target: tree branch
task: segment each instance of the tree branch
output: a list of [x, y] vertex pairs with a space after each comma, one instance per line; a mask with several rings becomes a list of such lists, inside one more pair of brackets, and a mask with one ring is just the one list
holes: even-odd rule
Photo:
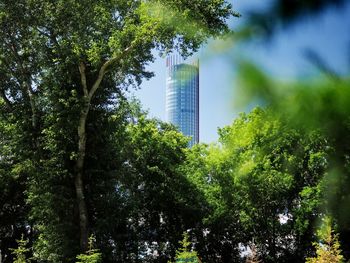
[[83, 92], [85, 97], [89, 97], [88, 87], [87, 86], [86, 74], [85, 70], [86, 72], [86, 67], [84, 63], [85, 62], [80, 62], [79, 66], [79, 70], [81, 78], [81, 82], [83, 90]]
[[105, 74], [108, 68], [109, 67], [128, 53], [130, 52], [134, 45], [132, 43], [128, 48], [124, 49], [125, 50], [114, 57], [106, 61], [101, 67], [99, 71], [98, 77], [90, 90], [88, 95], [90, 100], [91, 100], [98, 88], [99, 88]]

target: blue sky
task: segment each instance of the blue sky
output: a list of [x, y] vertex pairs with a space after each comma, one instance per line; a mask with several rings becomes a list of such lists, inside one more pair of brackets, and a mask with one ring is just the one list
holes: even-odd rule
[[[315, 69], [303, 54], [303, 50], [309, 48], [316, 52], [333, 68], [340, 73], [350, 73], [350, 0], [344, 8], [331, 8], [322, 14], [311, 18], [305, 18], [289, 28], [277, 33], [270, 41], [255, 41], [245, 45], [232, 43], [226, 51], [217, 52], [217, 47], [222, 45], [222, 41], [211, 41], [198, 52], [200, 63], [200, 141], [207, 143], [217, 141], [217, 128], [230, 124], [240, 111], [234, 103], [234, 92], [236, 87], [235, 82], [236, 61], [243, 58], [255, 62], [270, 74], [281, 79], [290, 79], [310, 76], [315, 73]], [[141, 102], [144, 109], [148, 109], [149, 115], [165, 121], [165, 82], [166, 76], [165, 59], [157, 57], [156, 61], [149, 65], [148, 69], [156, 74], [151, 80], [142, 82], [141, 89], [133, 93]], [[241, 19], [234, 18], [229, 21], [230, 28], [236, 29], [245, 22], [245, 16], [249, 10], [264, 8], [268, 5], [270, 1], [252, 0], [235, 0], [233, 3], [234, 9], [242, 14]]]

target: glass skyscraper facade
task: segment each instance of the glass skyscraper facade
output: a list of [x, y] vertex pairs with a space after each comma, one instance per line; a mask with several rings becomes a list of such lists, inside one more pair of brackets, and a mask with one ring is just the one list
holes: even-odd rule
[[181, 57], [177, 55], [167, 57], [166, 62], [167, 69], [166, 88], [166, 105], [167, 121], [177, 126], [182, 133], [186, 136], [190, 136], [192, 140], [188, 143], [190, 147], [199, 142], [199, 65], [198, 60], [192, 63], [185, 63]]

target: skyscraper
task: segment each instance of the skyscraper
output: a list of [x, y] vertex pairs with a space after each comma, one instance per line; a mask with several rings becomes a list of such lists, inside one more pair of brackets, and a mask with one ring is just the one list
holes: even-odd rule
[[188, 143], [190, 147], [199, 142], [199, 65], [198, 60], [192, 63], [185, 63], [183, 59], [178, 55], [171, 55], [166, 60], [167, 73], [166, 86], [166, 105], [167, 121], [174, 124], [186, 136], [190, 136], [192, 140]]

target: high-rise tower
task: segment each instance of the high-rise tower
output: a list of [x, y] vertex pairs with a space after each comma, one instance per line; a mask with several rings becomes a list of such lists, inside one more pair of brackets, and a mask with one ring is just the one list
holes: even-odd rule
[[199, 65], [198, 60], [192, 63], [185, 63], [183, 59], [178, 55], [171, 55], [166, 60], [167, 73], [166, 86], [166, 105], [167, 121], [174, 124], [186, 136], [190, 136], [192, 140], [188, 143], [190, 147], [199, 142]]

